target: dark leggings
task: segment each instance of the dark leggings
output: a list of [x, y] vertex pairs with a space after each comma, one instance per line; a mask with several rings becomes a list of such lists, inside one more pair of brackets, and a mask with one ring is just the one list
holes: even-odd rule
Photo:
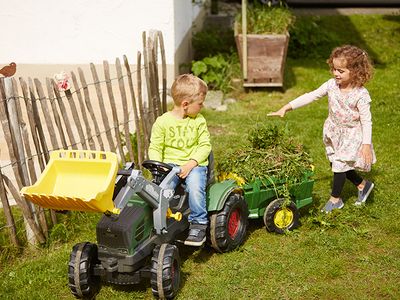
[[348, 170], [350, 171], [342, 172], [338, 173], [334, 172], [333, 181], [333, 186], [331, 196], [337, 198], [339, 198], [343, 189], [345, 182], [346, 178], [350, 181], [356, 186], [357, 186], [362, 183], [363, 179], [363, 178], [359, 176], [355, 170]]

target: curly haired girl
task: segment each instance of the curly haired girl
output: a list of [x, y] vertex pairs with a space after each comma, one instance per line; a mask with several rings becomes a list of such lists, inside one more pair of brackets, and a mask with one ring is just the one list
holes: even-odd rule
[[346, 178], [352, 182], [358, 189], [358, 198], [354, 204], [360, 205], [365, 202], [374, 187], [374, 183], [364, 179], [355, 170], [367, 172], [371, 170], [371, 165], [376, 162], [376, 159], [372, 143], [372, 124], [370, 108], [371, 97], [364, 84], [372, 78], [373, 69], [366, 51], [351, 45], [344, 45], [333, 50], [327, 62], [334, 77], [323, 84], [317, 90], [304, 94], [285, 105], [277, 111], [269, 113], [268, 116], [277, 116], [284, 117], [288, 111], [304, 106], [328, 94], [328, 103], [329, 113], [323, 128], [323, 139], [327, 157], [330, 161], [333, 174], [333, 185], [330, 198], [322, 210], [328, 213], [335, 209], [341, 209], [344, 205], [341, 195]]

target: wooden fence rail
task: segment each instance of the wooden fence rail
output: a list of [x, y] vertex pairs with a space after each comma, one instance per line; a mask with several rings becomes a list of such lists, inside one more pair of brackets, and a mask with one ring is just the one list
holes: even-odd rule
[[[153, 31], [148, 36], [143, 32], [143, 65], [141, 52], [137, 53], [136, 70], [132, 71], [127, 57], [123, 54], [123, 64], [118, 57], [115, 61], [115, 70], [111, 70], [109, 62], [103, 61], [103, 70], [98, 70], [93, 63], [90, 64], [91, 80], [87, 80], [82, 68], [78, 68], [78, 76], [72, 71], [70, 72], [71, 88], [66, 90], [60, 90], [55, 79], [47, 78], [44, 84], [36, 78], [19, 78], [19, 82], [13, 78], [0, 78], [0, 119], [3, 132], [8, 148], [10, 164], [0, 167], [0, 193], [6, 225], [0, 224], [0, 231], [8, 229], [11, 244], [20, 247], [21, 243], [17, 233], [16, 222], [9, 203], [10, 194], [21, 210], [26, 225], [27, 241], [44, 243], [49, 234], [49, 228], [58, 221], [54, 211], [35, 206], [21, 197], [18, 191], [24, 186], [34, 184], [48, 161], [50, 152], [59, 149], [86, 149], [116, 152], [124, 165], [126, 161], [132, 161], [140, 167], [147, 156], [151, 127], [156, 117], [166, 111], [166, 71], [165, 52], [161, 31]], [[2, 172], [7, 168], [12, 168], [14, 179]], [[142, 94], [143, 83], [147, 91], [146, 98]], [[159, 85], [159, 74], [161, 74], [161, 96]], [[143, 73], [146, 81], [141, 81]], [[156, 60], [161, 57], [161, 64]], [[159, 64], [163, 70], [159, 72]], [[116, 78], [111, 77], [116, 73]]]

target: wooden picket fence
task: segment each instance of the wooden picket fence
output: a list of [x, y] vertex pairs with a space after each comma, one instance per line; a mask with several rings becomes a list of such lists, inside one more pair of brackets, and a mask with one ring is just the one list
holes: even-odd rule
[[[124, 54], [122, 63], [118, 57], [115, 61], [115, 70], [116, 78], [112, 78], [109, 62], [103, 61], [104, 80], [100, 80], [98, 71], [93, 63], [89, 64], [92, 80], [88, 80], [80, 67], [77, 73], [70, 71], [71, 89], [60, 92], [54, 79], [47, 78], [45, 84], [36, 79], [12, 78], [0, 78], [0, 114], [1, 126], [6, 140], [11, 163], [0, 168], [0, 193], [6, 225], [0, 224], [0, 231], [8, 229], [10, 240], [13, 245], [21, 248], [21, 242], [17, 232], [16, 221], [9, 203], [10, 194], [21, 210], [26, 225], [26, 232], [31, 231], [31, 242], [45, 243], [48, 236], [50, 227], [57, 223], [57, 217], [54, 211], [35, 206], [21, 197], [19, 191], [22, 187], [34, 184], [48, 162], [50, 151], [58, 149], [84, 149], [110, 151], [117, 153], [122, 163], [130, 160], [140, 167], [147, 154], [151, 127], [156, 118], [167, 110], [166, 65], [163, 39], [161, 31], [153, 31], [149, 34], [143, 33], [143, 53], [137, 52], [136, 70], [132, 70], [127, 58]], [[5, 168], [12, 168], [13, 177], [4, 175]]]

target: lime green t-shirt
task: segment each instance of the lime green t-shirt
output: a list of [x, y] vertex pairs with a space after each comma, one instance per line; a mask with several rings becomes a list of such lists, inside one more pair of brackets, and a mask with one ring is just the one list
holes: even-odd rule
[[182, 119], [175, 118], [170, 112], [166, 112], [155, 121], [152, 128], [151, 139], [148, 153], [149, 159], [169, 163], [173, 163], [179, 165], [183, 165], [191, 159], [197, 160], [199, 166], [208, 166], [208, 157], [211, 151], [210, 135], [207, 126], [205, 118], [200, 114], [193, 118], [189, 117]]

